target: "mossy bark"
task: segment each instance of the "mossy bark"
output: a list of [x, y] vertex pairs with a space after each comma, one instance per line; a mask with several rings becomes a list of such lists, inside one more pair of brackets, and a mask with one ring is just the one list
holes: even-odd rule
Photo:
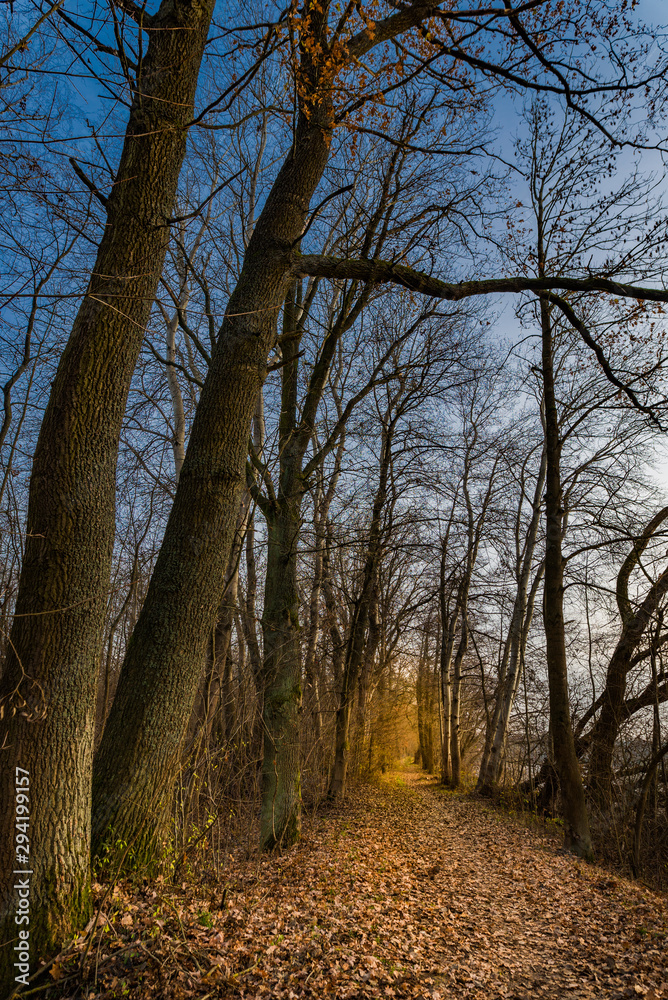
[[93, 791], [93, 849], [98, 852], [109, 835], [140, 844], [143, 856], [157, 849], [163, 829], [165, 798], [156, 810], [160, 789], [171, 790], [209, 636], [215, 624], [222, 578], [230, 549], [241, 493], [245, 485], [249, 429], [259, 390], [265, 377], [268, 353], [275, 341], [277, 320], [291, 282], [292, 249], [303, 229], [311, 199], [329, 156], [329, 110], [319, 107], [300, 117], [293, 145], [268, 196], [249, 243], [239, 281], [231, 297], [198, 406], [174, 502], [146, 599], [129, 645], [113, 705], [95, 760]]
[[268, 531], [268, 548], [263, 617], [264, 660], [262, 665], [264, 749], [262, 774], [261, 847], [265, 850], [291, 845], [299, 839], [301, 829], [300, 726], [302, 707], [302, 672], [297, 565], [302, 518], [301, 510], [309, 476], [322, 460], [322, 449], [304, 466], [309, 441], [314, 443], [314, 424], [335, 348], [349, 318], [345, 309], [341, 310], [338, 321], [333, 322], [312, 371], [301, 408], [298, 401], [300, 344], [313, 300], [313, 285], [304, 302], [300, 283], [293, 283], [284, 305], [282, 349], [282, 385], [278, 443], [279, 465], [277, 489], [271, 488], [271, 498], [263, 497], [257, 490], [255, 496], [266, 518]]
[[[168, 0], [150, 21], [152, 28], [136, 86], [117, 175], [106, 203], [107, 220], [90, 280], [57, 371], [35, 451], [30, 488], [25, 551], [9, 651], [0, 683], [3, 714], [0, 738], [6, 747], [0, 784], [3, 808], [0, 820], [0, 939], [4, 942], [14, 937], [14, 898], [11, 879], [14, 830], [12, 809], [14, 766], [31, 772], [31, 887], [35, 916], [34, 956], [46, 954], [68, 938], [86, 916], [90, 834], [90, 793], [96, 678], [114, 535], [115, 471], [119, 436], [130, 382], [161, 273], [179, 177], [212, 8], [186, 0]], [[0, 993], [7, 987], [9, 968], [3, 948]]]

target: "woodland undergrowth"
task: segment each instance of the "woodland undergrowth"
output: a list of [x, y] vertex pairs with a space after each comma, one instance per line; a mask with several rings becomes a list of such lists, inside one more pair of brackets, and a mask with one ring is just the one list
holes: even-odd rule
[[27, 994], [52, 998], [166, 998], [374, 998], [378, 997], [473, 998], [668, 998], [668, 898], [638, 884], [564, 854], [552, 829], [515, 819], [480, 800], [447, 791], [413, 768], [387, 774], [380, 784], [355, 787], [344, 807], [324, 808], [307, 817], [301, 844], [281, 854], [261, 855], [241, 846], [216, 859], [205, 839], [175, 879], [120, 881], [115, 884], [95, 884], [96, 916], [83, 934], [31, 983]]

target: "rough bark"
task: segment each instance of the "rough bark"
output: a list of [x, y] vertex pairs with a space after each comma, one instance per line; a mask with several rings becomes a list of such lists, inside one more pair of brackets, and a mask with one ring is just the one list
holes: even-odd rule
[[[223, 582], [223, 593], [213, 634], [208, 645], [205, 668], [203, 672], [188, 729], [187, 744], [191, 744], [200, 729], [203, 738], [210, 739], [215, 732], [227, 740], [234, 730], [235, 704], [232, 690], [231, 661], [229, 654], [235, 613], [237, 609], [240, 559], [244, 543], [250, 507], [250, 498], [247, 492], [243, 499], [237, 522], [236, 532]], [[215, 724], [222, 703], [223, 717]]]
[[[314, 113], [300, 116], [294, 144], [275, 181], [250, 240], [239, 281], [231, 297], [195, 417], [175, 499], [149, 589], [124, 662], [115, 699], [95, 761], [93, 823], [94, 849], [99, 850], [108, 835], [137, 841], [140, 854], [153, 855], [161, 838], [172, 780], [194, 698], [208, 636], [215, 624], [220, 584], [232, 542], [236, 513], [246, 479], [245, 468], [249, 429], [258, 393], [265, 376], [268, 353], [276, 338], [276, 320], [288, 290], [290, 247], [302, 232], [310, 200], [327, 160], [329, 148], [328, 116]], [[158, 809], [154, 801], [159, 787], [166, 789]]]
[[[12, 747], [5, 756], [1, 789], [3, 803], [12, 803], [14, 765], [29, 770], [34, 797], [31, 806], [31, 898], [35, 921], [31, 926], [32, 955], [45, 954], [59, 946], [88, 913], [88, 863], [90, 843], [90, 792], [96, 679], [114, 533], [115, 470], [119, 436], [128, 390], [161, 272], [193, 105], [197, 79], [212, 8], [208, 5], [166, 0], [150, 21], [152, 29], [136, 86], [116, 179], [106, 201], [107, 221], [87, 290], [56, 374], [34, 457], [27, 523], [27, 541], [9, 653], [0, 685], [4, 714], [2, 739]], [[14, 893], [12, 889], [13, 815], [8, 807], [2, 811], [2, 882], [0, 910], [0, 938], [13, 937]], [[4, 948], [0, 980], [5, 986], [9, 972]]]
[[[317, 4], [310, 4], [300, 26], [296, 122], [293, 140], [249, 239], [239, 280], [230, 298], [195, 417], [175, 499], [144, 605], [129, 645], [116, 697], [95, 762], [93, 822], [94, 845], [97, 850], [109, 835], [137, 842], [141, 853], [154, 854], [188, 715], [192, 709], [198, 672], [217, 609], [217, 582], [221, 579], [231, 543], [237, 507], [243, 486], [247, 434], [255, 398], [266, 374], [268, 353], [276, 342], [277, 319], [301, 257], [297, 248], [305, 228], [310, 204], [328, 160], [335, 116], [329, 74], [332, 60], [322, 61], [329, 42], [327, 12]], [[420, 3], [406, 11], [394, 13], [376, 23], [372, 33], [365, 28], [346, 41], [346, 59], [352, 64], [378, 45], [430, 17], [431, 7]], [[158, 787], [166, 790], [159, 808], [154, 807]]]

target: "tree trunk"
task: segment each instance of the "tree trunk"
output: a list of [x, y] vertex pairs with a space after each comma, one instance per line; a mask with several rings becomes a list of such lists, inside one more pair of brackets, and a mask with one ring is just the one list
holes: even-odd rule
[[463, 661], [468, 645], [468, 627], [466, 610], [465, 605], [462, 610], [461, 635], [454, 661], [453, 670], [450, 735], [451, 745], [451, 784], [453, 788], [458, 788], [461, 782], [461, 754], [460, 731], [460, 707], [462, 668]]
[[[491, 763], [490, 759], [495, 735], [497, 731], [503, 708], [506, 677], [510, 655], [510, 632], [513, 620], [511, 616], [511, 624], [503, 646], [503, 651], [498, 668], [498, 678], [494, 696], [494, 709], [491, 715], [487, 717], [484, 745], [476, 787], [476, 792], [485, 795], [491, 794], [494, 785], [490, 782]], [[515, 606], [512, 613], [515, 614]]]
[[612, 768], [614, 747], [623, 717], [623, 712], [626, 693], [626, 680], [633, 655], [655, 612], [660, 600], [668, 590], [668, 570], [663, 572], [651, 587], [637, 611], [633, 612], [628, 595], [628, 584], [631, 573], [658, 527], [668, 516], [668, 508], [664, 508], [652, 518], [641, 535], [636, 539], [632, 550], [625, 560], [619, 572], [616, 587], [616, 597], [622, 623], [622, 632], [608, 665], [605, 688], [601, 698], [601, 711], [593, 728], [588, 778], [592, 794], [603, 807], [610, 805], [612, 793]]
[[561, 446], [555, 394], [551, 322], [547, 302], [541, 297], [542, 360], [545, 408], [545, 436], [547, 463], [545, 504], [546, 508], [546, 543], [544, 600], [543, 604], [550, 703], [550, 715], [555, 762], [559, 778], [565, 827], [565, 847], [579, 856], [591, 858], [593, 854], [583, 784], [576, 752], [571, 722], [563, 609], [562, 496], [560, 473], [560, 458]]
[[[515, 600], [505, 647], [492, 720], [483, 755], [476, 790], [483, 794], [489, 795], [498, 781], [502, 763], [502, 757], [510, 715], [518, 688], [520, 676], [521, 644], [526, 645], [536, 594], [544, 569], [543, 565], [534, 578], [529, 597], [527, 592], [539, 526], [546, 471], [546, 452], [543, 446], [532, 506], [532, 514], [526, 534], [521, 564], [517, 567], [519, 571]], [[519, 550], [519, 520], [519, 510], [516, 531], [516, 544]]]
[[[419, 757], [422, 768], [428, 772], [432, 772], [434, 767], [433, 727], [433, 675], [429, 665], [428, 626], [425, 626], [425, 632], [420, 652], [416, 682], [416, 691], [419, 749]], [[439, 647], [439, 637], [437, 637], [437, 652]]]
[[441, 623], [440, 671], [441, 711], [441, 783], [449, 784], [452, 777], [450, 752], [451, 738], [451, 692], [450, 671], [454, 639], [451, 617], [448, 612], [447, 602], [445, 573], [446, 565], [446, 544], [442, 546], [440, 577], [439, 608]]
[[182, 394], [174, 364], [177, 358], [176, 343], [176, 333], [179, 322], [179, 314], [185, 315], [189, 300], [189, 287], [184, 273], [181, 282], [179, 292], [178, 306], [171, 319], [165, 315], [166, 335], [165, 340], [166, 374], [172, 407], [173, 425], [173, 434], [171, 440], [175, 472], [175, 481], [178, 482], [185, 455], [186, 427], [186, 420]]
[[320, 524], [316, 522], [315, 551], [314, 555], [313, 574], [309, 603], [308, 628], [304, 665], [304, 674], [306, 683], [310, 691], [310, 702], [314, 725], [316, 742], [320, 742], [322, 735], [322, 711], [319, 669], [316, 664], [316, 652], [319, 633], [319, 614], [320, 596], [322, 588], [322, 555], [324, 544]]
[[263, 621], [264, 657], [262, 668], [264, 688], [263, 728], [264, 732], [264, 752], [262, 774], [261, 847], [267, 851], [277, 845], [290, 846], [298, 840], [301, 828], [299, 750], [299, 714], [301, 710], [301, 654], [298, 617], [299, 601], [297, 582], [297, 544], [300, 527], [300, 496], [298, 500], [283, 498], [274, 512], [267, 517], [268, 545]]
[[[93, 821], [94, 850], [98, 851], [109, 835], [136, 842], [140, 856], [153, 857], [161, 841], [177, 761], [192, 706], [208, 636], [215, 623], [221, 581], [231, 545], [238, 506], [246, 479], [245, 470], [249, 429], [258, 393], [265, 377], [268, 352], [276, 340], [276, 321], [291, 281], [292, 247], [301, 235], [312, 195], [322, 175], [329, 154], [330, 112], [324, 105], [315, 105], [308, 116], [301, 112], [293, 145], [278, 175], [251, 236], [238, 284], [231, 296], [196, 413], [176, 495], [148, 592], [128, 649], [111, 713], [95, 761]], [[278, 697], [292, 697], [296, 687], [289, 682]]]
[[529, 596], [526, 591], [527, 578], [523, 575], [519, 584], [508, 639], [509, 651], [508, 666], [502, 689], [497, 696], [498, 709], [494, 713], [495, 723], [492, 742], [487, 759], [481, 766], [478, 790], [483, 794], [491, 794], [499, 779], [510, 716], [518, 690], [521, 677], [521, 669], [534, 608], [535, 599], [543, 574], [542, 565], [534, 578]]
[[[337, 448], [332, 476], [326, 492], [322, 483], [322, 467], [319, 472], [318, 485], [314, 502], [314, 518], [315, 546], [313, 576], [309, 606], [309, 621], [304, 670], [306, 681], [312, 689], [313, 709], [316, 741], [321, 742], [323, 729], [322, 710], [321, 671], [316, 663], [316, 650], [320, 630], [319, 626], [320, 598], [326, 585], [325, 581], [327, 550], [327, 526], [329, 510], [338, 482], [345, 445], [345, 434], [342, 434]], [[314, 438], [314, 452], [317, 451], [317, 443]], [[334, 603], [330, 594], [330, 604]]]
[[416, 679], [416, 693], [417, 715], [418, 737], [418, 749], [413, 763], [420, 764], [424, 770], [428, 770], [426, 748], [427, 741], [426, 730], [426, 695], [424, 681], [424, 671], [423, 656], [421, 652]]
[[345, 653], [345, 642], [338, 621], [338, 605], [332, 585], [331, 556], [332, 536], [331, 525], [328, 520], [326, 528], [325, 546], [323, 553], [323, 563], [322, 586], [328, 618], [328, 628], [332, 645], [332, 665], [335, 687], [342, 685], [343, 677]]
[[361, 592], [357, 599], [351, 625], [351, 632], [348, 642], [344, 667], [342, 688], [336, 713], [335, 732], [334, 761], [328, 794], [330, 799], [339, 800], [345, 795], [349, 757], [350, 722], [364, 651], [364, 643], [368, 621], [368, 613], [371, 596], [372, 581], [369, 577], [375, 570], [375, 560], [371, 554], [367, 558], [367, 563]]
[[[89, 285], [56, 374], [33, 461], [27, 525], [27, 540], [10, 649], [0, 686], [0, 698], [4, 704], [3, 744], [12, 747], [5, 753], [0, 790], [7, 807], [2, 811], [0, 935], [6, 941], [15, 934], [12, 865], [14, 834], [12, 803], [15, 765], [28, 770], [35, 796], [31, 804], [31, 944], [33, 955], [50, 953], [87, 917], [90, 834], [90, 789], [96, 680], [114, 534], [115, 472], [119, 436], [129, 387], [161, 273], [188, 129], [192, 116], [197, 77], [213, 7], [165, 0], [150, 24], [149, 40], [135, 92], [119, 167], [106, 204], [107, 220]], [[0, 991], [13, 977], [6, 948], [0, 960]]]
[[360, 592], [355, 603], [346, 650], [342, 687], [336, 715], [335, 732], [334, 763], [328, 793], [329, 798], [339, 800], [345, 795], [349, 751], [350, 719], [364, 653], [364, 643], [374, 591], [381, 543], [381, 517], [387, 498], [388, 475], [392, 456], [392, 440], [400, 410], [390, 419], [390, 404], [385, 415], [386, 421], [383, 429], [378, 487], [376, 491], [369, 530], [366, 555]]
[[199, 729], [203, 728], [205, 739], [210, 739], [214, 730], [214, 721], [222, 702], [224, 716], [222, 725], [216, 728], [227, 739], [233, 730], [234, 708], [230, 674], [231, 665], [229, 654], [234, 618], [237, 607], [239, 575], [239, 563], [245, 539], [250, 509], [250, 495], [245, 493], [238, 517], [235, 536], [224, 578], [223, 593], [215, 627], [207, 649], [206, 664], [201, 679], [188, 729], [187, 745], [194, 740]]
[[381, 637], [381, 626], [378, 613], [379, 599], [377, 584], [375, 585], [369, 607], [368, 620], [368, 630], [362, 665], [359, 676], [358, 691], [358, 698], [355, 741], [355, 765], [358, 774], [362, 774], [365, 766], [364, 762], [368, 757], [368, 746], [370, 741], [371, 731], [370, 696], [373, 687], [374, 665]]
[[665, 745], [654, 753], [648, 764], [646, 773], [641, 786], [641, 791], [636, 811], [633, 846], [631, 859], [634, 876], [637, 878], [641, 875], [640, 853], [642, 828], [650, 787], [659, 764], [668, 756], [668, 742]]
[[261, 684], [261, 670], [262, 660], [257, 628], [256, 600], [257, 596], [257, 576], [255, 556], [255, 534], [254, 515], [251, 511], [248, 525], [245, 548], [246, 556], [247, 583], [246, 592], [240, 600], [240, 619], [248, 652], [251, 669], [256, 685]]

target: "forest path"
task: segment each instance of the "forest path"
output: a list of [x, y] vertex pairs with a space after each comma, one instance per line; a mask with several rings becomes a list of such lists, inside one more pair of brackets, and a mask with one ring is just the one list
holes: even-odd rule
[[540, 830], [529, 829], [480, 802], [441, 789], [413, 768], [388, 775], [380, 786], [357, 788], [345, 806], [316, 814], [306, 821], [302, 843], [279, 856], [235, 858], [228, 869], [226, 894], [208, 879], [204, 863], [194, 879], [176, 889], [155, 883], [138, 892], [121, 885], [104, 908], [116, 938], [107, 937], [100, 951], [95, 944], [97, 979], [93, 985], [90, 963], [87, 988], [67, 996], [177, 999], [186, 998], [408, 998], [510, 1000], [644, 997], [649, 1000], [668, 996], [668, 899], [561, 853], [557, 841]]

